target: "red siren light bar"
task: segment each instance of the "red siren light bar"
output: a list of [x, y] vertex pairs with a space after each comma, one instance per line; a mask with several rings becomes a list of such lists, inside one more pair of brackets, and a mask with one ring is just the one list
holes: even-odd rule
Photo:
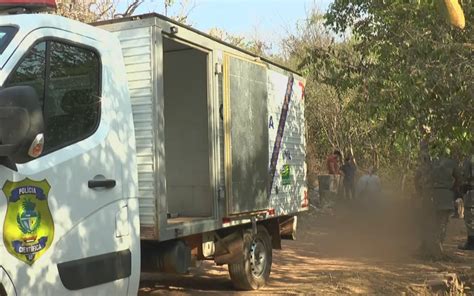
[[54, 9], [56, 8], [56, 1], [54, 0], [0, 0], [0, 10], [6, 10], [18, 8], [22, 8], [33, 11], [40, 11]]

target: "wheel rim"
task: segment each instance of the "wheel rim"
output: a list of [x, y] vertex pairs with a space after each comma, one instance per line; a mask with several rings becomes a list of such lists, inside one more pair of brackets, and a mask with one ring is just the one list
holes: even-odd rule
[[250, 253], [250, 260], [252, 275], [255, 277], [261, 277], [263, 274], [265, 270], [267, 263], [268, 257], [267, 259], [267, 254], [264, 242], [260, 239], [254, 239], [251, 246]]

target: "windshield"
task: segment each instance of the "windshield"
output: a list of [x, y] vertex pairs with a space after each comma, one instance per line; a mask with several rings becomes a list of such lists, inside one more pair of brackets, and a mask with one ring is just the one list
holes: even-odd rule
[[8, 26], [0, 26], [0, 56], [11, 41], [18, 30], [16, 27]]

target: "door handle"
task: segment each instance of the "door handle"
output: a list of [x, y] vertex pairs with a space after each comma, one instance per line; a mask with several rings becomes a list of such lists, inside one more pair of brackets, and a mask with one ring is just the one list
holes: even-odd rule
[[112, 179], [105, 179], [101, 180], [89, 180], [88, 183], [88, 187], [92, 189], [93, 188], [108, 188], [108, 189], [112, 188], [116, 186], [116, 181]]

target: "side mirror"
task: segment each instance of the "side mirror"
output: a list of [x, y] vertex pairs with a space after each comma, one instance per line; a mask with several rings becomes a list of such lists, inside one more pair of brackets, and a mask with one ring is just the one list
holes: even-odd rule
[[39, 156], [42, 152], [44, 141], [43, 133], [44, 131], [44, 122], [42, 110], [37, 93], [32, 87], [26, 86], [16, 86], [0, 89], [0, 157], [7, 157], [15, 163], [24, 163]]

